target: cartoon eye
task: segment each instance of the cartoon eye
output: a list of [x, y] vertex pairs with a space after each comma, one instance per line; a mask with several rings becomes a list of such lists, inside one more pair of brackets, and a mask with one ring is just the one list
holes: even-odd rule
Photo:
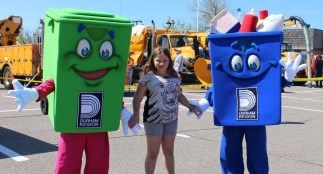
[[89, 40], [83, 39], [79, 41], [77, 48], [77, 54], [83, 58], [85, 58], [89, 56], [90, 52], [90, 45], [88, 41]]
[[248, 59], [248, 64], [249, 68], [253, 71], [257, 71], [260, 67], [260, 63], [259, 58], [255, 55], [250, 55]]
[[242, 69], [242, 59], [239, 55], [235, 55], [235, 57], [234, 55], [231, 61], [231, 66], [234, 71], [241, 71]]
[[111, 58], [111, 56], [113, 52], [112, 44], [108, 41], [106, 41], [101, 45], [100, 50], [100, 54], [103, 60], [104, 59], [108, 59], [110, 56]]

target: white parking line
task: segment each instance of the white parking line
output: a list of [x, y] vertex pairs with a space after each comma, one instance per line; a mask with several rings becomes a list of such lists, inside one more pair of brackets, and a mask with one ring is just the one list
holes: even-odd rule
[[[13, 112], [17, 112], [17, 110], [0, 110], [0, 113]], [[39, 108], [37, 109], [23, 109], [23, 111], [32, 111], [41, 110]]]
[[175, 134], [180, 137], [186, 138], [190, 138], [191, 136], [186, 135], [182, 134], [177, 134], [179, 133]]
[[28, 160], [30, 159], [24, 156], [21, 156], [21, 155], [11, 150], [4, 146], [0, 145], [0, 152], [11, 158], [17, 162], [19, 162]]
[[15, 97], [7, 95], [2, 95], [2, 96], [7, 98], [11, 98], [15, 99]]
[[301, 100], [306, 101], [321, 102], [322, 104], [323, 101], [318, 99], [317, 100], [315, 99], [307, 98], [303, 98], [291, 97], [283, 96], [283, 98], [291, 99], [295, 99], [297, 101]]
[[285, 108], [296, 109], [308, 111], [317, 112], [321, 112], [322, 114], [323, 110], [311, 109], [297, 107], [291, 106], [281, 106]]

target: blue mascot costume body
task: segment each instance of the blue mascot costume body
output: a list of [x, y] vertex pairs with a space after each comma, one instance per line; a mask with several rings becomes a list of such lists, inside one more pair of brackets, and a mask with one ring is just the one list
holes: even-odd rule
[[[293, 81], [297, 72], [305, 68], [306, 64], [299, 65], [302, 58], [299, 54], [294, 61], [289, 53], [287, 64], [281, 57], [281, 44], [283, 39], [283, 35], [282, 31], [270, 31], [268, 32], [247, 32], [243, 33], [209, 34], [212, 80], [212, 86], [208, 90], [205, 97], [199, 101], [190, 101], [191, 103], [200, 107], [203, 112], [210, 106], [213, 106], [214, 120], [214, 124], [218, 126], [223, 126], [220, 154], [221, 168], [223, 173], [228, 173], [243, 174], [244, 170], [242, 141], [245, 136], [247, 150], [247, 167], [250, 174], [268, 174], [269, 170], [266, 142], [266, 125], [271, 125], [280, 124], [281, 118], [281, 87]], [[282, 78], [282, 67], [285, 73]]]
[[244, 170], [242, 142], [244, 135], [247, 143], [247, 165], [250, 173], [269, 173], [268, 160], [266, 146], [266, 130], [265, 125], [280, 123], [281, 107], [281, 78], [281, 69], [279, 62], [281, 55], [282, 31], [276, 31], [274, 32], [250, 32], [246, 33], [212, 34], [209, 35], [211, 55], [212, 79], [213, 84], [206, 96], [209, 101], [210, 105], [214, 105], [214, 125], [223, 126], [223, 133], [221, 143], [220, 161], [223, 173], [243, 173]]
[[[247, 168], [250, 174], [269, 174], [269, 168], [266, 143], [266, 125], [273, 125], [280, 124], [281, 120], [281, 95], [282, 87], [293, 81], [297, 72], [305, 68], [306, 64], [299, 65], [302, 58], [300, 54], [293, 61], [292, 54], [288, 55], [287, 63], [281, 57], [281, 46], [283, 39], [283, 16], [279, 14], [266, 17], [260, 26], [255, 30], [257, 22], [256, 17], [249, 14], [247, 19], [245, 15], [240, 32], [228, 30], [232, 33], [221, 33], [223, 26], [230, 26], [226, 22], [231, 21], [236, 21], [227, 12], [224, 18], [222, 15], [214, 17], [211, 27], [211, 33], [208, 37], [211, 62], [212, 86], [207, 90], [205, 98], [198, 101], [190, 100], [191, 104], [199, 106], [203, 112], [211, 105], [213, 108], [214, 124], [218, 126], [223, 126], [220, 154], [220, 159], [222, 172], [226, 174], [244, 174], [243, 152], [242, 143], [244, 137], [246, 141]], [[249, 27], [248, 24], [254, 24], [254, 27]], [[250, 16], [251, 22], [246, 21]], [[223, 21], [224, 25], [218, 25]], [[247, 27], [252, 30], [246, 31]], [[284, 75], [282, 76], [282, 70], [284, 70]], [[238, 26], [239, 23], [231, 26]]]

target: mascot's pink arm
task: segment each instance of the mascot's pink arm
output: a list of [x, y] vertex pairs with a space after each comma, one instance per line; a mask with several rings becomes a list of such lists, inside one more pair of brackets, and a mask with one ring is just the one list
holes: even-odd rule
[[45, 97], [55, 90], [55, 85], [53, 79], [49, 79], [45, 81], [39, 85], [34, 88], [37, 90], [39, 96], [37, 100], [36, 100], [37, 102], [44, 99]]

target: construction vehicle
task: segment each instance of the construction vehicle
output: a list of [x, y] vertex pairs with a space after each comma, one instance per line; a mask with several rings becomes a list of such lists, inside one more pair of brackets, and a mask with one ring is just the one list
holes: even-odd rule
[[24, 44], [18, 43], [17, 38], [18, 35], [22, 26], [22, 18], [19, 16], [10, 16], [8, 19], [0, 20], [0, 75], [0, 83], [3, 84], [6, 89], [12, 89], [12, 85], [11, 83], [12, 79], [19, 79], [23, 83], [32, 80], [42, 80], [41, 57], [41, 44], [39, 40], [37, 40], [37, 43], [29, 44]]
[[211, 71], [211, 65], [208, 47], [208, 41], [207, 36], [208, 38], [209, 33], [198, 33], [192, 32], [191, 34], [197, 36], [201, 45], [199, 48], [201, 56], [194, 62], [194, 70], [196, 77], [201, 84], [201, 87], [204, 88], [209, 88], [212, 82]]
[[[203, 35], [202, 33], [183, 33], [169, 29], [173, 23], [169, 22], [165, 23], [169, 25], [167, 29], [160, 29], [156, 28], [153, 20], [151, 26], [147, 25], [140, 24], [133, 26], [130, 46], [129, 63], [133, 69], [133, 82], [139, 79], [139, 72], [141, 72], [142, 67], [147, 61], [152, 53], [154, 48], [159, 47], [165, 47], [169, 49], [173, 60], [176, 58], [176, 53], [175, 49], [179, 49], [183, 53], [181, 53], [188, 63], [188, 67], [186, 67], [189, 71], [182, 74], [182, 82], [198, 82], [195, 75], [194, 70], [194, 64], [197, 59], [208, 55], [206, 47], [200, 41]], [[204, 36], [206, 39], [206, 32]]]

